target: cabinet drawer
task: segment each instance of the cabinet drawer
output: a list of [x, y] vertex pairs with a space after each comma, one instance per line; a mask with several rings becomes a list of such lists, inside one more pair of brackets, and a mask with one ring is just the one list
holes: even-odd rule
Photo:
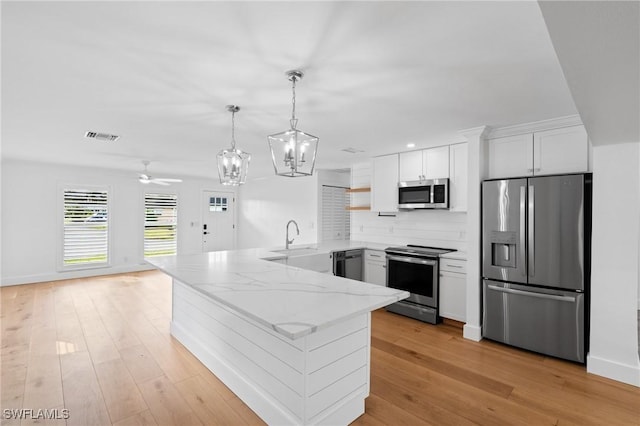
[[466, 261], [464, 260], [441, 258], [440, 261], [440, 270], [443, 271], [462, 273], [466, 274]]
[[365, 260], [370, 261], [375, 261], [379, 262], [386, 263], [386, 254], [384, 251], [374, 250], [365, 250]]

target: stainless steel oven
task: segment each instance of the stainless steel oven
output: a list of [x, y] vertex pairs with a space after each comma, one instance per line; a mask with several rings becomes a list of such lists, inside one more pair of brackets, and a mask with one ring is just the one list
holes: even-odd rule
[[414, 318], [426, 322], [434, 324], [439, 323], [438, 306], [439, 278], [439, 255], [455, 250], [420, 246], [408, 246], [386, 248], [387, 274], [387, 286], [409, 292], [410, 296], [406, 299], [388, 306], [387, 310]]

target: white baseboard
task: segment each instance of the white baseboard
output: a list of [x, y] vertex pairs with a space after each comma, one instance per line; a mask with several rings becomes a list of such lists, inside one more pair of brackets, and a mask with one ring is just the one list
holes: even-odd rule
[[477, 342], [478, 341], [482, 340], [482, 330], [480, 326], [473, 325], [468, 323], [464, 325], [463, 330], [463, 337], [466, 339], [472, 340]]
[[3, 277], [0, 284], [0, 287], [7, 286], [46, 282], [89, 277], [115, 274], [135, 272], [151, 270], [155, 269], [152, 265], [146, 264], [126, 265], [113, 267], [89, 269], [64, 271], [60, 272], [10, 277]]
[[640, 387], [640, 363], [636, 365], [628, 365], [601, 358], [596, 357], [589, 354], [587, 357], [587, 372], [625, 383], [635, 386]]

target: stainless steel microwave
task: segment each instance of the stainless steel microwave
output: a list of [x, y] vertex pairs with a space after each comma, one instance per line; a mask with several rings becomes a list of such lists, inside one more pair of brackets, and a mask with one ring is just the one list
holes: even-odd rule
[[398, 207], [402, 209], [449, 209], [449, 178], [442, 179], [424, 180], [400, 182], [398, 190]]

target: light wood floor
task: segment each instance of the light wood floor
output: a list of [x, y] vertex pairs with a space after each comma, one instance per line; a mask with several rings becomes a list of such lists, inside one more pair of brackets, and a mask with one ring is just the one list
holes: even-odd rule
[[[68, 420], [42, 421], [38, 424], [99, 425], [169, 425], [260, 424], [261, 420], [169, 334], [171, 308], [170, 280], [158, 271], [1, 288], [0, 292], [2, 313], [1, 409], [69, 409]], [[460, 329], [449, 325], [432, 326], [382, 311], [373, 313], [371, 394], [366, 403], [366, 413], [354, 423], [361, 425], [494, 425], [511, 424], [534, 425], [640, 425], [640, 389], [588, 374], [582, 366], [518, 350], [488, 341], [472, 342], [462, 338]], [[3, 416], [2, 424], [13, 425], [36, 422], [7, 419]]]

